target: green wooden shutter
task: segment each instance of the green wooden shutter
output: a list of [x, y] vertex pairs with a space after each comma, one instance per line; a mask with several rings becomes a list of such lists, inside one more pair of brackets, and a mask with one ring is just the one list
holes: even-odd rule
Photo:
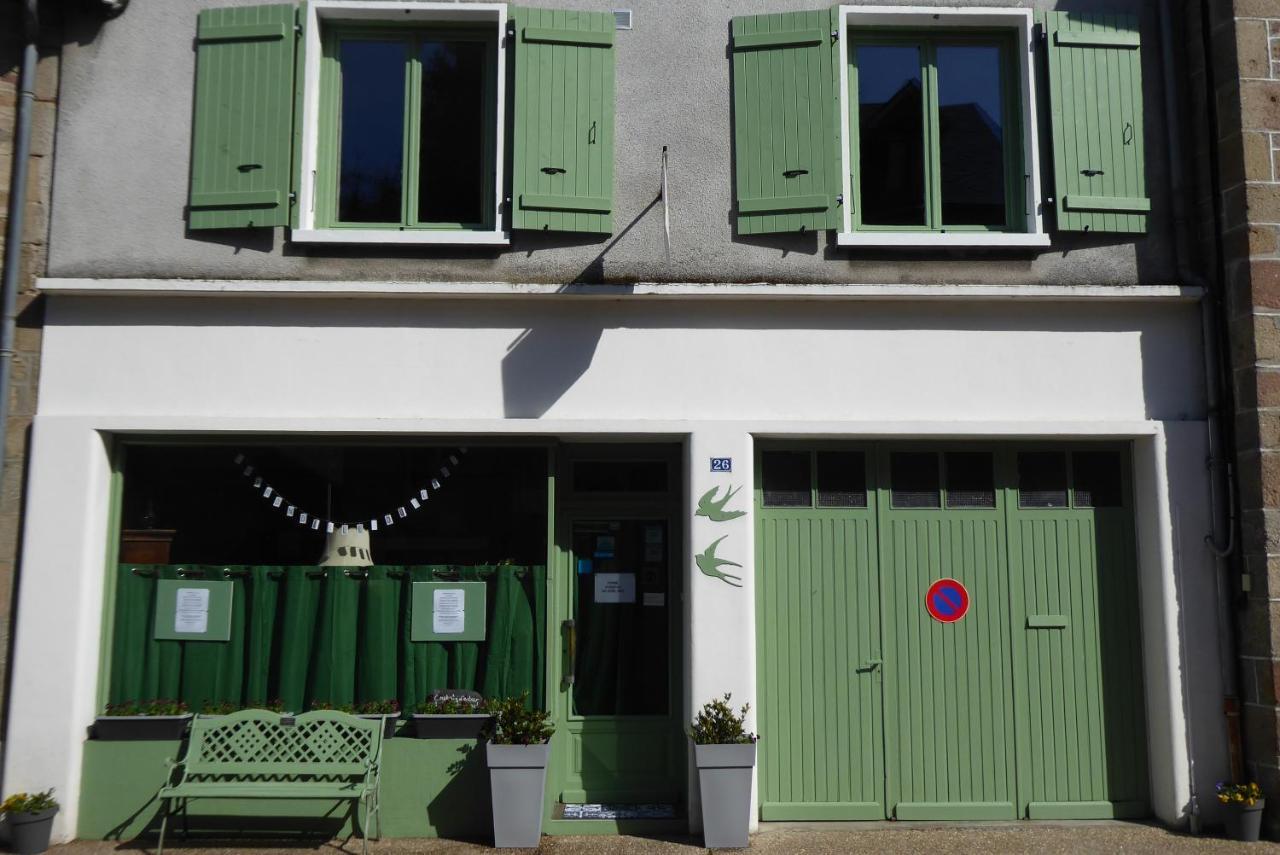
[[1150, 202], [1145, 188], [1140, 36], [1135, 15], [1067, 12], [1045, 12], [1041, 14], [1048, 59], [1057, 223], [1059, 230], [1131, 233], [1146, 232]]
[[296, 9], [292, 4], [203, 10], [198, 17], [196, 83], [191, 172], [189, 227], [195, 229], [280, 226], [289, 224], [295, 93]]
[[732, 20], [733, 91], [737, 219], [739, 235], [839, 228], [841, 224], [840, 194], [842, 190], [838, 126], [838, 41], [832, 36], [838, 29], [838, 9], [738, 17]]
[[512, 228], [611, 234], [613, 227], [614, 70], [614, 17], [608, 13], [536, 9], [511, 7], [515, 46], [513, 150], [513, 195]]

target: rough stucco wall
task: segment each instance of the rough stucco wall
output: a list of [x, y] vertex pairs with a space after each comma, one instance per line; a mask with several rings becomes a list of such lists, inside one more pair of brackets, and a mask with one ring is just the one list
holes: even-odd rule
[[[1154, 4], [1131, 0], [1071, 3], [1070, 9], [1136, 10], [1143, 16], [1147, 179], [1154, 210], [1149, 236], [1060, 235], [1049, 251], [854, 251], [835, 248], [830, 233], [739, 238], [733, 232], [729, 18], [797, 7], [778, 0], [719, 0], [674, 4], [667, 0], [632, 0], [611, 5], [634, 9], [634, 30], [617, 33], [615, 192], [614, 236], [516, 234], [506, 251], [304, 247], [287, 244], [284, 230], [185, 233], [184, 212], [188, 183], [196, 13], [206, 6], [249, 5], [256, 0], [201, 0], [195, 3], [135, 3], [123, 17], [92, 40], [67, 46], [64, 58], [65, 91], [60, 118], [58, 177], [54, 205], [51, 276], [126, 276], [514, 281], [683, 281], [1164, 283], [1175, 282], [1167, 201], [1159, 39]], [[664, 261], [661, 206], [648, 207], [658, 193], [661, 146], [669, 145], [673, 244], [670, 263]], [[610, 9], [598, 0], [556, 0], [555, 6], [587, 9]], [[1030, 5], [988, 1], [946, 5]]]

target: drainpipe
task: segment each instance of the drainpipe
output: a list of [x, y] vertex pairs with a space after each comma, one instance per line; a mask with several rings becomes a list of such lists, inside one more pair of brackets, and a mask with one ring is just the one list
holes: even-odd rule
[[4, 473], [3, 451], [6, 446], [10, 395], [10, 384], [16, 323], [16, 303], [21, 255], [21, 240], [23, 232], [33, 107], [35, 96], [39, 20], [36, 0], [25, 0], [25, 40], [22, 53], [10, 189], [3, 273], [0, 282], [0, 393], [0, 479]]
[[[1222, 424], [1222, 386], [1224, 358], [1221, 335], [1221, 290], [1192, 266], [1188, 253], [1196, 235], [1190, 222], [1182, 137], [1182, 109], [1177, 92], [1179, 67], [1174, 50], [1175, 39], [1174, 22], [1178, 14], [1175, 0], [1166, 0], [1159, 5], [1167, 141], [1177, 270], [1181, 282], [1201, 288], [1200, 308], [1207, 412], [1211, 530], [1203, 540], [1214, 555], [1218, 613], [1220, 670], [1224, 681], [1224, 711], [1234, 768], [1242, 754], [1238, 709], [1238, 692], [1241, 685], [1239, 660], [1235, 655], [1236, 614], [1233, 607], [1234, 593], [1230, 585], [1231, 569], [1227, 560], [1236, 549], [1237, 506], [1233, 451], [1224, 446]], [[1217, 122], [1207, 5], [1201, 0], [1204, 60], [1206, 68], [1210, 124], [1210, 163], [1215, 231], [1215, 268], [1219, 282], [1225, 282], [1221, 230], [1222, 218], [1216, 137]], [[1191, 762], [1191, 824], [1193, 833], [1199, 830], [1200, 814], [1194, 771], [1195, 751], [1188, 745]], [[1186, 708], [1189, 744], [1192, 734], [1190, 711]], [[1184, 626], [1182, 646], [1185, 662], [1186, 634]], [[1218, 536], [1224, 527], [1225, 543]], [[1225, 525], [1222, 505], [1226, 502]]]

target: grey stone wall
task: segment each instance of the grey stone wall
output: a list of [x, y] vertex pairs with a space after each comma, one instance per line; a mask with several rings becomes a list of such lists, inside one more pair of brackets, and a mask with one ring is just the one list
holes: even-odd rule
[[[54, 276], [515, 281], [541, 282], [752, 281], [896, 283], [1171, 283], [1177, 279], [1172, 259], [1157, 4], [1138, 0], [1038, 3], [1041, 7], [1138, 11], [1143, 17], [1147, 178], [1154, 207], [1149, 236], [1059, 235], [1048, 251], [899, 251], [838, 249], [829, 234], [738, 237], [733, 228], [729, 23], [732, 16], [817, 7], [778, 0], [627, 0], [559, 0], [553, 5], [587, 9], [632, 8], [635, 29], [617, 32], [615, 230], [612, 236], [518, 234], [508, 250], [340, 248], [290, 245], [285, 231], [186, 232], [184, 213], [188, 186], [196, 14], [201, 7], [248, 4], [256, 0], [199, 0], [193, 3], [136, 2], [118, 22], [91, 40], [66, 46], [50, 273]], [[673, 244], [670, 263], [664, 259], [661, 206], [656, 206], [662, 145], [669, 146]], [[947, 5], [1029, 5], [988, 0]]]

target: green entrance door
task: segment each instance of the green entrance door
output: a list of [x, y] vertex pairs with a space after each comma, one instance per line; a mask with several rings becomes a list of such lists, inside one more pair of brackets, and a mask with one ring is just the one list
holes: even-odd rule
[[557, 737], [553, 742], [551, 790], [554, 818], [598, 815], [592, 805], [604, 805], [604, 815], [619, 820], [650, 819], [683, 821], [687, 753], [680, 727], [679, 637], [680, 589], [673, 548], [678, 539], [672, 504], [676, 488], [673, 463], [665, 447], [631, 449], [579, 447], [570, 450], [559, 483], [564, 484], [557, 516], [558, 565], [553, 588], [559, 655], [552, 664]]
[[[757, 460], [757, 579], [761, 817], [766, 820], [890, 818], [921, 820], [1132, 817], [1149, 812], [1132, 494], [1125, 447], [1096, 445], [933, 444], [762, 448]], [[926, 605], [929, 587], [949, 578], [965, 589], [968, 605], [962, 617]]]

